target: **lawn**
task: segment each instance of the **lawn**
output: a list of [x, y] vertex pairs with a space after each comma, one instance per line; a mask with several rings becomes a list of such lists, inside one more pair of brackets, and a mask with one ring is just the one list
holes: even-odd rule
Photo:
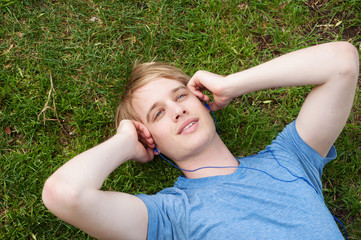
[[[307, 0], [293, 1], [267, 0], [230, 1], [170, 0], [129, 1], [97, 0], [48, 1], [42, 0], [0, 0], [0, 210], [0, 239], [92, 239], [88, 235], [54, 217], [42, 204], [41, 193], [44, 182], [53, 172], [72, 157], [112, 136], [115, 132], [114, 116], [123, 87], [135, 61], [150, 61], [154, 60], [168, 62], [182, 69], [190, 75], [201, 69], [225, 75], [246, 69], [285, 53], [320, 43], [342, 40], [350, 42], [361, 51], [361, 0], [355, 0]], [[265, 148], [284, 126], [296, 117], [310, 87], [297, 87], [266, 90], [248, 94], [235, 99], [227, 108], [216, 113], [221, 137], [236, 156], [253, 154]], [[355, 103], [345, 129], [335, 144], [339, 157], [325, 167], [323, 178], [323, 185], [325, 201], [332, 214], [343, 222], [350, 239], [361, 239], [361, 94], [358, 87]], [[180, 172], [159, 159], [144, 165], [128, 161], [110, 175], [102, 188], [108, 190], [152, 194], [165, 187], [172, 186]]]

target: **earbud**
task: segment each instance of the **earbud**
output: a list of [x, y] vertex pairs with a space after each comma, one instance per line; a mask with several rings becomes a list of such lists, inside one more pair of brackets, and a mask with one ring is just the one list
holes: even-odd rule
[[153, 150], [158, 153], [160, 153], [156, 147], [153, 149]]

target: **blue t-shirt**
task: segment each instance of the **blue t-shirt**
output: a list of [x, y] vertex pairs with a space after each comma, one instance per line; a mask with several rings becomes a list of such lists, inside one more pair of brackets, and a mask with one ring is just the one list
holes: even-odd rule
[[197, 179], [189, 179], [181, 175], [174, 186], [163, 190], [154, 195], [141, 194], [137, 196], [147, 205], [149, 218], [148, 229], [148, 239], [182, 239], [203, 239], [314, 239], [344, 239], [338, 227], [323, 201], [321, 178], [323, 166], [336, 157], [336, 151], [333, 146], [325, 159], [321, 156], [301, 139], [297, 132], [294, 121], [286, 127], [271, 144], [264, 150], [255, 155], [238, 159], [240, 164], [234, 173], [227, 175], [216, 176]]

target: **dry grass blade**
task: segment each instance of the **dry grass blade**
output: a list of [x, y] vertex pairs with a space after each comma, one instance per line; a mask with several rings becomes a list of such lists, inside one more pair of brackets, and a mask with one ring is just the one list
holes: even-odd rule
[[[51, 87], [48, 94], [48, 97], [43, 109], [42, 110], [38, 115], [38, 120], [39, 120], [41, 115], [43, 115], [43, 120], [44, 126], [46, 121], [57, 121], [61, 127], [63, 133], [69, 136], [68, 132], [67, 131], [62, 124], [58, 116], [57, 110], [56, 109], [55, 96], [55, 92], [52, 75], [51, 73], [49, 74], [50, 78]], [[46, 114], [45, 114], [47, 109], [49, 109], [53, 111], [55, 115], [55, 119], [47, 118], [46, 119]], [[53, 106], [49, 106], [49, 102], [52, 97]]]

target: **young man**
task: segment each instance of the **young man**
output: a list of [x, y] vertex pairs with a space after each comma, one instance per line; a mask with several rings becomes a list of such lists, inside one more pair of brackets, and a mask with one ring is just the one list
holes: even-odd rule
[[[293, 52], [247, 70], [224, 77], [205, 71], [199, 71], [189, 81], [187, 76], [171, 67], [155, 63], [143, 64], [136, 67], [132, 73], [130, 86], [122, 100], [118, 113], [119, 126], [115, 135], [103, 143], [75, 157], [61, 167], [46, 181], [43, 192], [43, 200], [48, 209], [65, 221], [100, 239], [337, 239], [343, 238], [332, 216], [323, 203], [321, 179], [323, 166], [337, 156], [333, 144], [344, 127], [351, 109], [357, 83], [359, 66], [357, 50], [350, 44], [343, 42], [335, 42], [316, 46]], [[222, 109], [236, 96], [271, 87], [315, 85], [306, 99], [296, 120], [287, 126], [271, 144], [257, 155], [241, 158], [235, 158], [218, 136], [208, 109], [201, 102], [210, 100], [202, 91], [206, 89], [213, 93], [214, 101], [209, 104], [212, 111]], [[158, 152], [170, 157], [184, 172], [172, 188], [166, 189], [153, 196], [143, 195], [134, 196], [126, 193], [100, 191], [101, 185], [112, 171], [128, 160], [143, 162], [151, 161]]]

